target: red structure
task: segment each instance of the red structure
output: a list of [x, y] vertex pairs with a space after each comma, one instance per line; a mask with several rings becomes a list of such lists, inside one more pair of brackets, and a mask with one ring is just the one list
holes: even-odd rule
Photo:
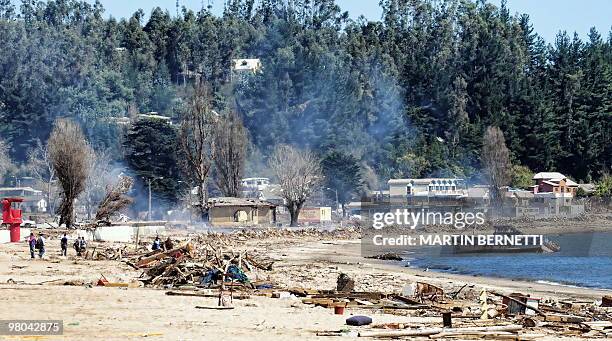
[[22, 213], [20, 209], [13, 209], [11, 204], [15, 202], [18, 203], [23, 202], [23, 198], [6, 198], [1, 201], [2, 209], [2, 223], [10, 225], [10, 242], [20, 242], [20, 226], [22, 222]]

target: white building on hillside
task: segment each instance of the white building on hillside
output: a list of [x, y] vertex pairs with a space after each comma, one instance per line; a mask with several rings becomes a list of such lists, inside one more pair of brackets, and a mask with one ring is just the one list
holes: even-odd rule
[[406, 197], [455, 197], [457, 198], [466, 196], [467, 194], [465, 187], [465, 183], [463, 179], [453, 178], [425, 178], [423, 179], [392, 179], [388, 181], [389, 187], [389, 195], [391, 198]]

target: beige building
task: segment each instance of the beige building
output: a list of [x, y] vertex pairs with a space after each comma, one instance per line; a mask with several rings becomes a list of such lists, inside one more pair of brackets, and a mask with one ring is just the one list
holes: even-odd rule
[[309, 223], [317, 223], [332, 222], [332, 211], [331, 207], [308, 207], [300, 209], [300, 214], [298, 218], [299, 222], [302, 223], [308, 222]]
[[209, 215], [209, 222], [216, 226], [247, 226], [263, 224], [276, 224], [276, 205], [256, 199], [237, 198], [229, 197], [218, 197], [216, 198], [211, 198], [208, 202], [210, 206]]

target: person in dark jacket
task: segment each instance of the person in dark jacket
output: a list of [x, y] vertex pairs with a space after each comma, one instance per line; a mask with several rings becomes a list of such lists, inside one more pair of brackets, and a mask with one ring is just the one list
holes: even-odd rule
[[36, 249], [38, 249], [39, 253], [39, 258], [41, 258], [42, 259], [45, 253], [46, 249], [45, 250], [46, 244], [45, 238], [44, 238], [42, 233], [40, 233], [35, 245]]
[[64, 233], [62, 238], [61, 239], [61, 255], [63, 256], [67, 256], [68, 240], [66, 233]]

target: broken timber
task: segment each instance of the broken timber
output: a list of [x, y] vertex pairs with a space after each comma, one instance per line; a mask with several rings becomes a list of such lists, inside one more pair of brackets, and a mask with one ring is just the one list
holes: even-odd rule
[[155, 254], [151, 256], [145, 257], [139, 260], [136, 264], [137, 267], [141, 267], [146, 266], [155, 261], [168, 257], [172, 257], [179, 253], [190, 253], [193, 248], [191, 244], [188, 242], [180, 246], [171, 250]]
[[[185, 296], [198, 297], [215, 298], [219, 296], [219, 294], [217, 293], [194, 292], [186, 292], [168, 291], [165, 295], [172, 296]], [[248, 299], [251, 297], [247, 294], [238, 294], [234, 293], [232, 298], [239, 299]]]
[[378, 331], [363, 331], [358, 334], [359, 337], [372, 337], [385, 338], [387, 337], [392, 338], [408, 336], [428, 336], [443, 333], [453, 333], [456, 335], [459, 333], [465, 333], [467, 334], [475, 332], [515, 332], [521, 330], [523, 326], [517, 325], [505, 325], [503, 326], [473, 327], [455, 328], [429, 328], [417, 330], [400, 330]]

